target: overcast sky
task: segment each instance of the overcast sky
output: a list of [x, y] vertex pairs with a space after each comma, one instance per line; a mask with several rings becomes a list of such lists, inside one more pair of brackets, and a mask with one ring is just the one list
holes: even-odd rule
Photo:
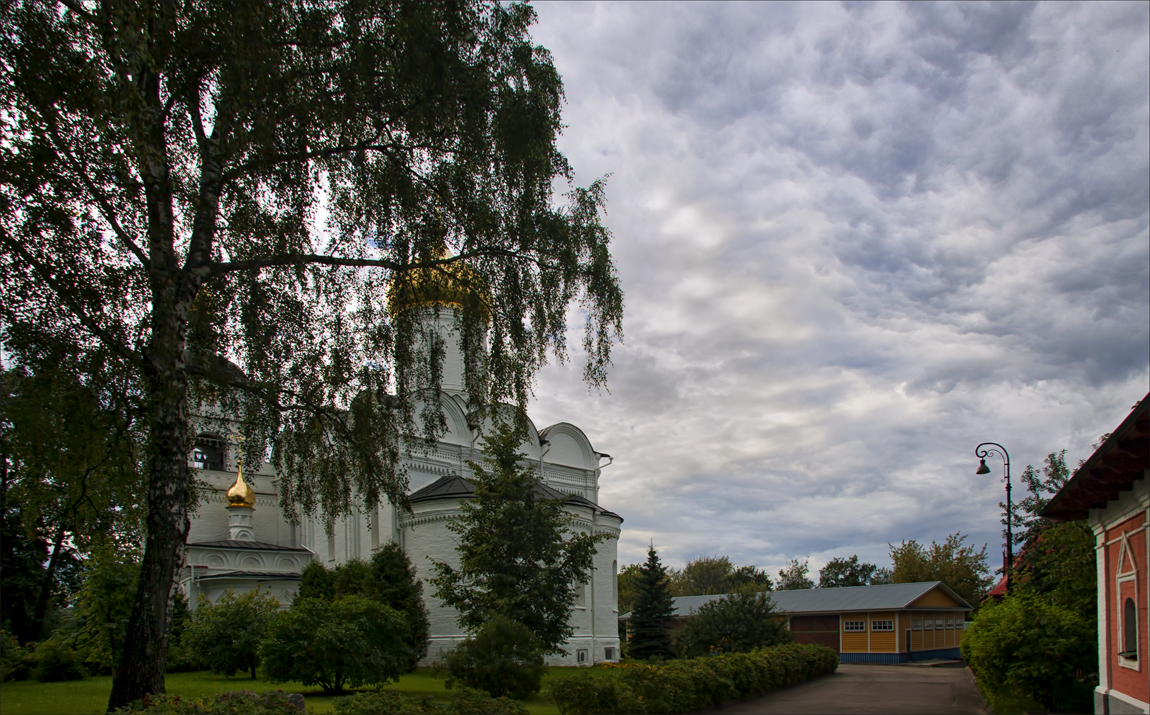
[[831, 557], [852, 554], [889, 566], [888, 542], [941, 540], [960, 530], [1002, 565], [998, 503], [1004, 496], [999, 460], [992, 475], [976, 476], [975, 444], [995, 440], [1010, 450], [1018, 497], [1022, 468], [1063, 447], [1075, 465], [1150, 387], [1150, 35], [1147, 3], [1007, 4], [1003, 5], [540, 3], [533, 38], [552, 52], [566, 89], [564, 150], [582, 186], [609, 172], [607, 220], [626, 301], [623, 344], [616, 347], [608, 394], [590, 394], [581, 381], [580, 357], [540, 373], [531, 414], [540, 427], [562, 420], [581, 426], [597, 449], [616, 458], [602, 473], [600, 502], [625, 517], [619, 564], [640, 561], [650, 539], [672, 566], [707, 553], [776, 570], [792, 558], [810, 558], [814, 572]]

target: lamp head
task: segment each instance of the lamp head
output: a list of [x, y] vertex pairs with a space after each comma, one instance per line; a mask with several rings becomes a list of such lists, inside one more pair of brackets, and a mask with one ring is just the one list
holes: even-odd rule
[[980, 465], [976, 472], [977, 475], [984, 475], [990, 473], [990, 469], [986, 466], [985, 459], [980, 459]]

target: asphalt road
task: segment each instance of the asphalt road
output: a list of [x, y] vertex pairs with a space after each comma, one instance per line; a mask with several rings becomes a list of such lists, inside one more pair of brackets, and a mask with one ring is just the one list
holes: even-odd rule
[[947, 667], [894, 666], [841, 664], [836, 673], [761, 697], [730, 704], [707, 712], [727, 715], [788, 713], [799, 714], [830, 713], [912, 715], [964, 714], [981, 715], [987, 712], [982, 699], [964, 667]]

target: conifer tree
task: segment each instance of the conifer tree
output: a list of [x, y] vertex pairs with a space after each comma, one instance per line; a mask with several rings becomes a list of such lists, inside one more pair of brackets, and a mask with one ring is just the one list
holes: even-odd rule
[[635, 602], [630, 621], [630, 653], [635, 659], [670, 658], [676, 656], [670, 634], [670, 626], [674, 611], [666, 569], [662, 564], [652, 544], [649, 548], [647, 562], [640, 567], [640, 577], [637, 582]]
[[484, 438], [485, 465], [468, 461], [474, 473], [475, 496], [461, 505], [461, 515], [447, 527], [460, 536], [458, 569], [442, 562], [435, 562], [434, 595], [459, 612], [458, 621], [462, 627], [475, 634], [497, 614], [528, 627], [537, 638], [545, 653], [557, 653], [573, 631], [568, 619], [575, 604], [576, 589], [589, 580], [598, 543], [608, 536], [571, 531], [561, 498], [555, 499], [544, 490], [533, 467], [520, 465], [523, 432], [508, 425], [498, 426]]

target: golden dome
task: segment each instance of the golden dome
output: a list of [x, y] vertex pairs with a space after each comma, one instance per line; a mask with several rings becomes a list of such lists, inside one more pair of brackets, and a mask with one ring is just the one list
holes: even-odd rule
[[254, 492], [248, 484], [244, 481], [242, 473], [242, 465], [241, 463], [237, 476], [237, 480], [227, 492], [226, 496], [229, 507], [236, 506], [250, 508], [254, 508], [255, 504], [255, 496]]
[[407, 309], [432, 306], [444, 306], [462, 310], [469, 307], [478, 311], [486, 320], [490, 320], [489, 309], [491, 298], [486, 282], [481, 275], [465, 263], [459, 262], [441, 266], [414, 269], [398, 275], [393, 278], [388, 291], [388, 312], [393, 316]]

